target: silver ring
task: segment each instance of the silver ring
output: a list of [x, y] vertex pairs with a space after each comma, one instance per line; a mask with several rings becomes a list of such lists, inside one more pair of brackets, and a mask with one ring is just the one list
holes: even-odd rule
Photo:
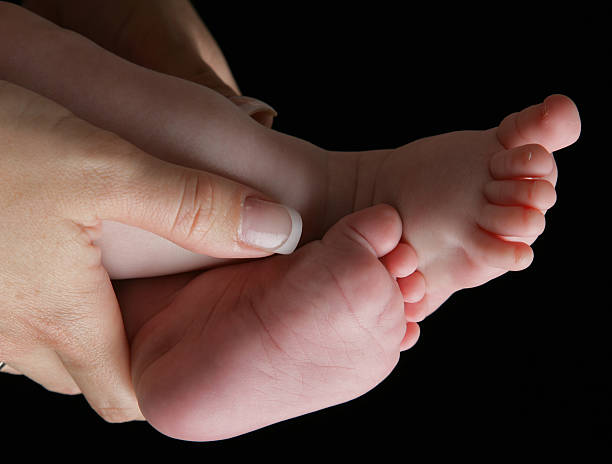
[[6, 363], [5, 362], [1, 362], [0, 360], [0, 370], [2, 370], [6, 365]]

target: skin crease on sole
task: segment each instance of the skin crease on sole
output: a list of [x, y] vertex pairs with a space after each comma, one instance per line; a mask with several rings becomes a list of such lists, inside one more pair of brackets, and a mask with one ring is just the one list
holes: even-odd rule
[[[170, 294], [170, 301], [138, 330], [132, 343], [134, 379], [142, 411], [149, 422], [164, 434], [187, 440], [216, 440], [238, 435], [283, 420], [347, 401], [367, 392], [385, 378], [397, 363], [401, 351], [413, 345], [419, 336], [418, 325], [405, 321], [403, 296], [394, 277], [379, 259], [396, 249], [401, 233], [401, 222], [395, 210], [386, 205], [379, 205], [348, 216], [331, 229], [322, 240], [310, 243], [289, 256], [278, 256], [255, 262], [233, 265], [209, 271], [196, 277], [178, 291]], [[408, 255], [403, 267], [413, 267]], [[127, 293], [122, 301], [129, 306], [129, 297]], [[128, 319], [125, 326], [132, 333]]]

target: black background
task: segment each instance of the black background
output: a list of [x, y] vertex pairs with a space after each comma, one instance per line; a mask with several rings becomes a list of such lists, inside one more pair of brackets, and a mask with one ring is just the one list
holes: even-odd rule
[[560, 174], [557, 205], [547, 214], [547, 230], [534, 246], [536, 260], [527, 271], [508, 274], [481, 287], [457, 293], [421, 325], [422, 337], [413, 349], [404, 353], [395, 371], [373, 391], [353, 401], [225, 441], [213, 443], [190, 443], [167, 438], [143, 423], [106, 424], [91, 411], [82, 398], [52, 394], [23, 378], [3, 375], [0, 381], [2, 442], [29, 438], [44, 448], [62, 453], [63, 445], [77, 439], [90, 449], [123, 455], [130, 450], [207, 458], [220, 451], [226, 457], [237, 451], [261, 451], [268, 457], [283, 456], [280, 445], [288, 446], [292, 457], [306, 452], [399, 451], [401, 459], [409, 459], [414, 452], [492, 452], [499, 456], [509, 451], [563, 451], [571, 447], [607, 450], [612, 442], [612, 385], [606, 377], [612, 362], [609, 328], [609, 240], [606, 224], [609, 145], [602, 142], [609, 131], [608, 100], [610, 80], [603, 67], [610, 58], [610, 45], [598, 19], [602, 12], [559, 8], [542, 12], [513, 4], [483, 11], [457, 8], [451, 11], [442, 6], [400, 8], [400, 2], [336, 8], [285, 2], [285, 6], [205, 6], [205, 2], [194, 2], [227, 57], [243, 93], [266, 101], [278, 111], [275, 128], [331, 149], [358, 150], [395, 147], [418, 138], [458, 129], [485, 129], [497, 125], [505, 115], [542, 100], [552, 92], [570, 95], [581, 111], [583, 132], [578, 143], [556, 154]]

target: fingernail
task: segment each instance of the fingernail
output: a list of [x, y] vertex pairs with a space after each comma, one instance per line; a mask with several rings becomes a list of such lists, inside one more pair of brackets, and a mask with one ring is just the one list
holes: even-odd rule
[[250, 116], [263, 125], [269, 128], [272, 126], [273, 119], [277, 116], [277, 112], [272, 107], [265, 103], [252, 97], [240, 96], [229, 97], [232, 102], [233, 102]]
[[280, 254], [289, 254], [293, 252], [299, 243], [302, 231], [302, 220], [300, 215], [295, 209], [279, 204], [263, 200], [253, 197], [249, 197], [244, 201], [240, 231], [240, 237], [243, 242], [249, 245], [263, 250]]

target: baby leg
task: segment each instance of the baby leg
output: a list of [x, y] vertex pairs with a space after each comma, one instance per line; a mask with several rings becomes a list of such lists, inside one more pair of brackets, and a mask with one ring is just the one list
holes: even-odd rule
[[[340, 187], [344, 183], [328, 178], [329, 165], [326, 152], [308, 143], [264, 128], [226, 99], [208, 88], [174, 77], [151, 71], [119, 58], [79, 35], [65, 30], [17, 6], [0, 3], [0, 79], [8, 80], [57, 101], [78, 116], [100, 127], [114, 132], [150, 154], [170, 162], [213, 172], [251, 186], [296, 209], [302, 214], [304, 222], [303, 239], [307, 241], [321, 236], [323, 224], [329, 219], [321, 213], [339, 217], [350, 211], [351, 193]], [[191, 253], [154, 235], [118, 224], [105, 223], [102, 237], [98, 243], [102, 247], [105, 264], [113, 278], [150, 276], [183, 271], [218, 263], [216, 259]], [[338, 201], [347, 203], [341, 212], [326, 206], [329, 182]], [[334, 169], [340, 179], [352, 169]]]

